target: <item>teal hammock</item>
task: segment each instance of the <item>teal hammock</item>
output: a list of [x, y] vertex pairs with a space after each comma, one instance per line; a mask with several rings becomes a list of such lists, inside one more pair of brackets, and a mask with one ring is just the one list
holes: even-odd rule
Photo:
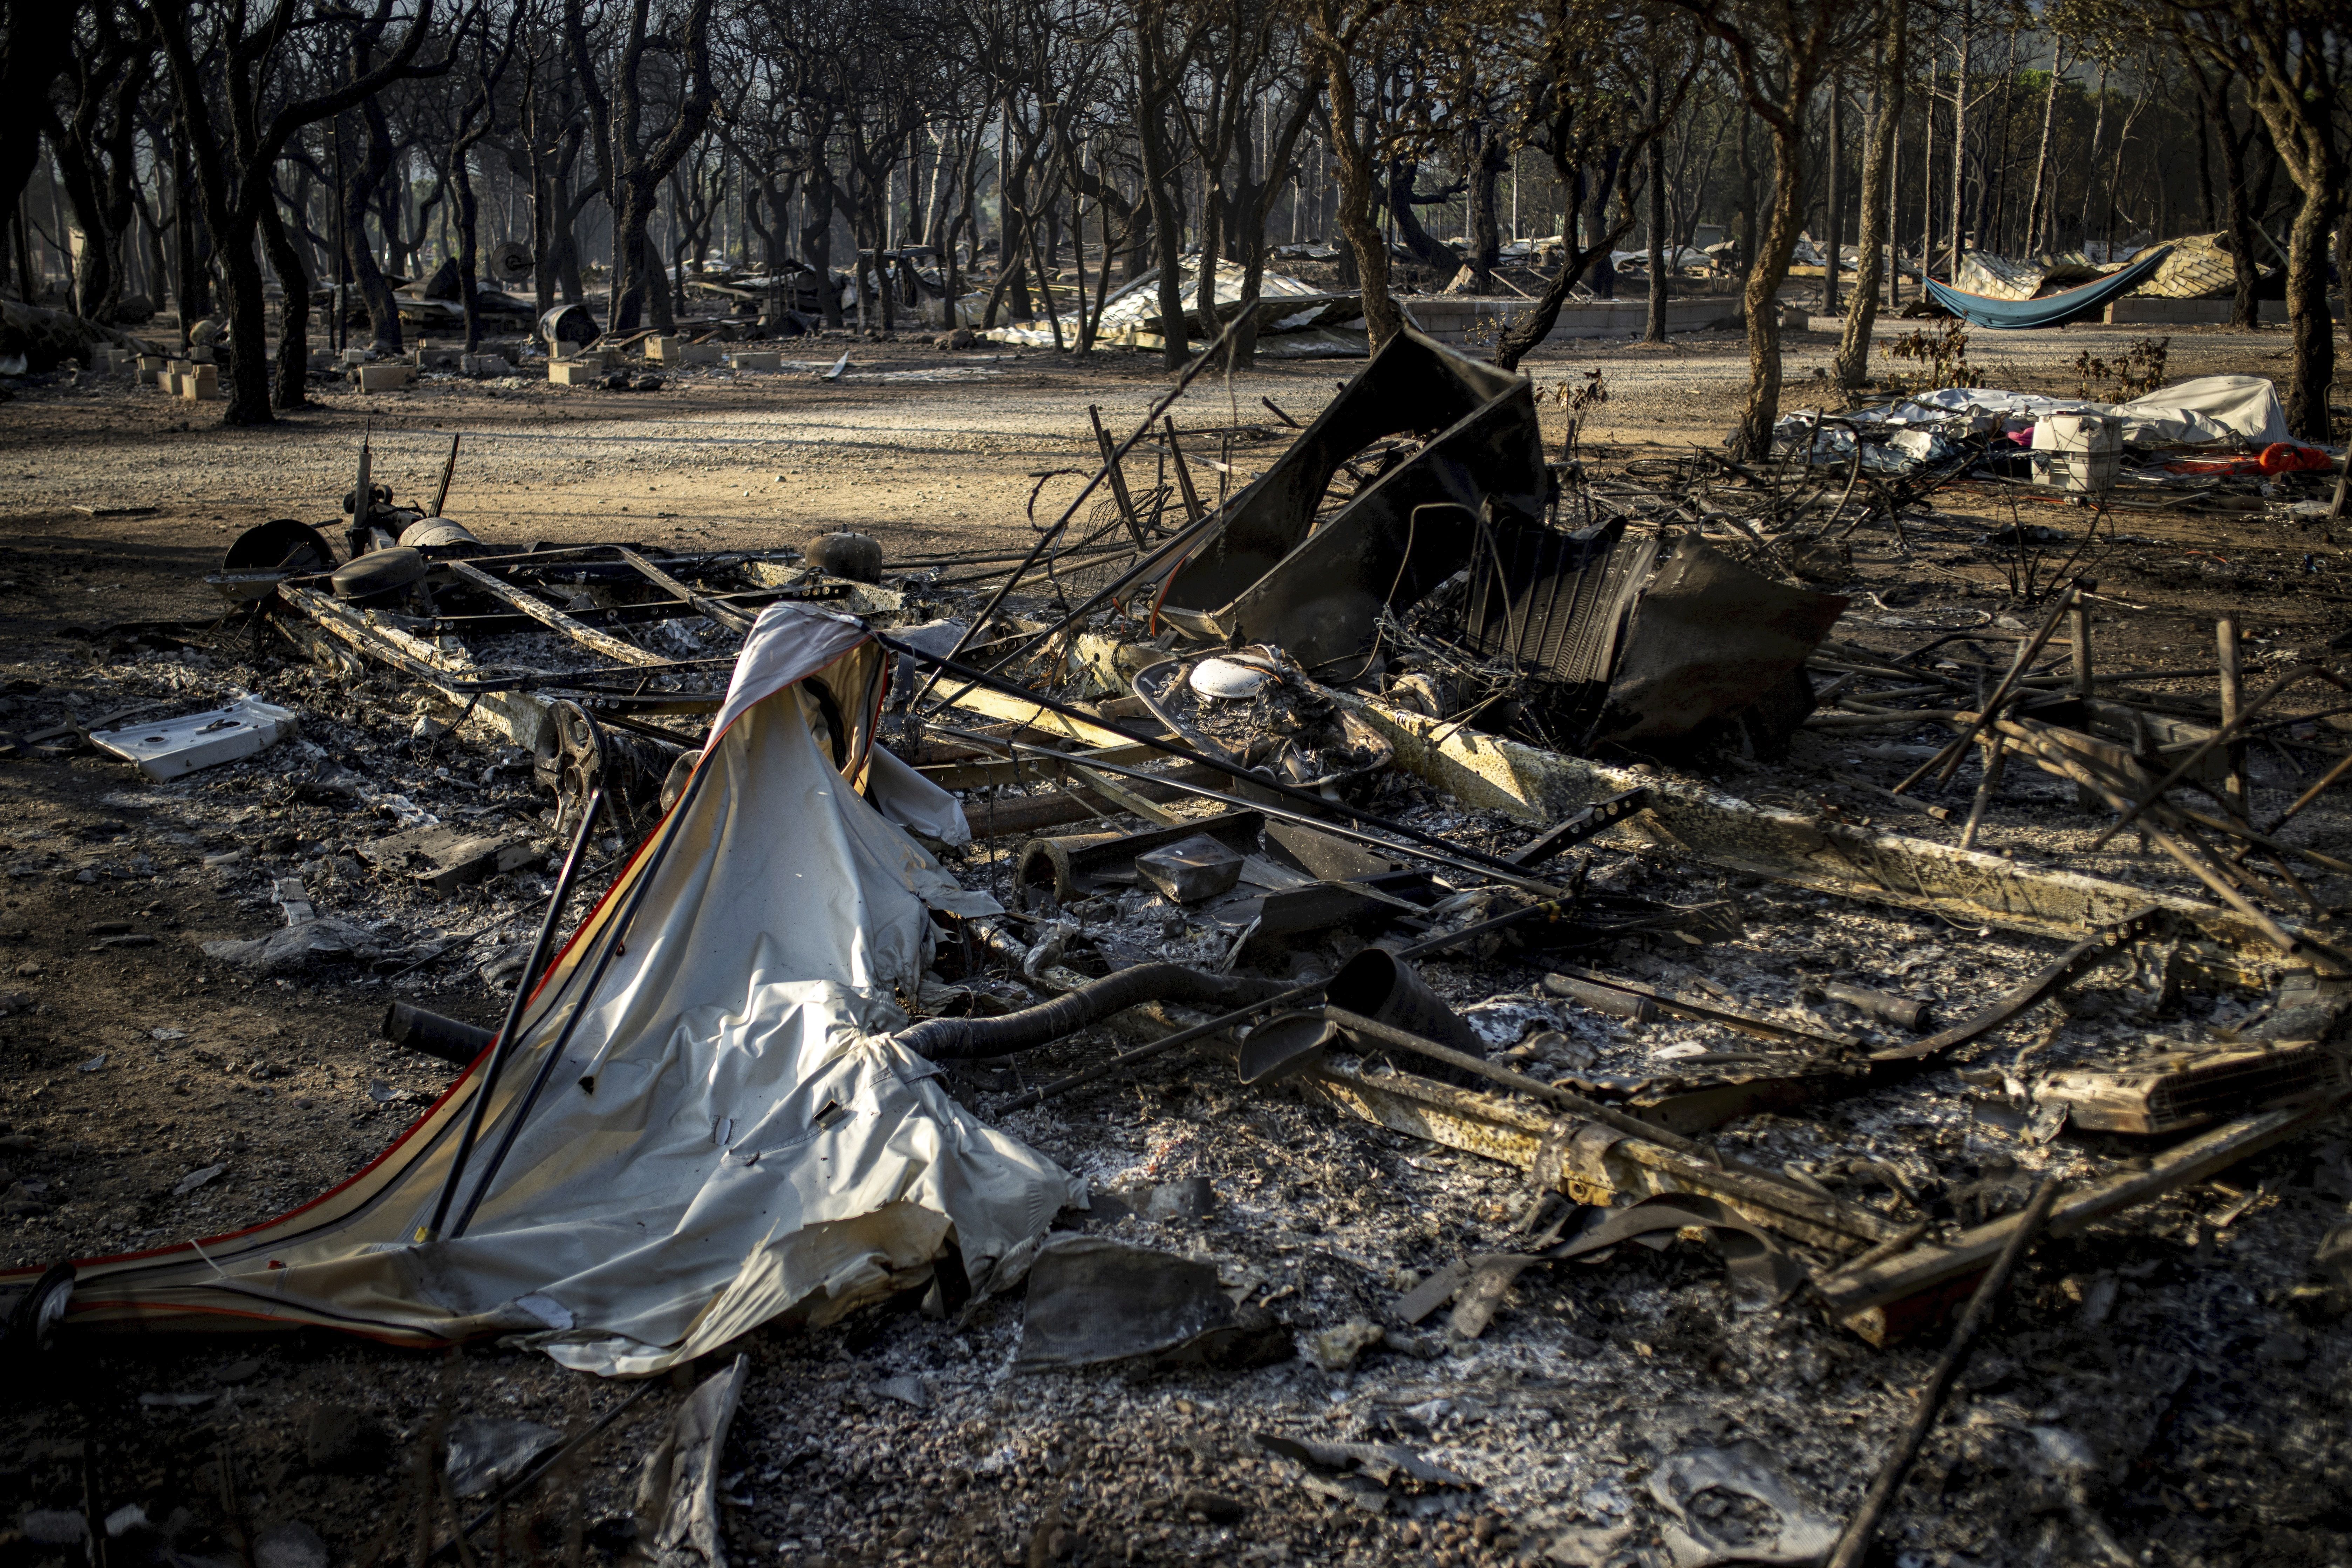
[[2053, 295], [2021, 300], [2003, 300], [1958, 289], [1929, 279], [1925, 285], [1932, 300], [1979, 327], [1993, 330], [2027, 330], [2056, 327], [2102, 311], [2108, 303], [2150, 279], [2170, 250], [2166, 246], [2090, 284]]

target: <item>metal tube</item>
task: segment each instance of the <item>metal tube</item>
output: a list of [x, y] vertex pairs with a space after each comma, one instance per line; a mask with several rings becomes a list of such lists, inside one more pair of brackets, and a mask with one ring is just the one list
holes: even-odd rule
[[562, 868], [530, 957], [520, 975], [492, 1054], [484, 1068], [431, 1221], [415, 1233], [414, 1239], [423, 1244], [439, 1239], [456, 1192], [487, 1115], [488, 1104], [507, 1059], [511, 1054], [520, 1022], [542, 969], [590, 838], [603, 791], [593, 794]]
[[[613, 960], [618, 953], [654, 876], [676, 838], [678, 826], [709, 770], [707, 756], [704, 764], [696, 768], [687, 790], [672, 810], [665, 825], [663, 837], [649, 850], [631, 891], [627, 907], [614, 921], [577, 1004], [547, 1054], [530, 1087], [523, 1098], [457, 1222], [453, 1236], [463, 1236], [554, 1070]], [[583, 1088], [593, 1089], [593, 1070], [606, 1048], [600, 1046], [598, 1056], [583, 1077]]]

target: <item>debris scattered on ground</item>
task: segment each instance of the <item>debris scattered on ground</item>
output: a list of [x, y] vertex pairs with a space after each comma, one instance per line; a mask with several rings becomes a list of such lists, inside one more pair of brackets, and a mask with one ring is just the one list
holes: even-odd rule
[[[2343, 1031], [2352, 1002], [2342, 648], [2254, 647], [2233, 617], [2174, 665], [2136, 668], [2102, 650], [2120, 463], [2254, 462], [2170, 477], [2304, 495], [2331, 477], [2266, 446], [2258, 394], [2190, 385], [2118, 405], [2045, 405], [1974, 388], [1795, 424], [1773, 462], [1691, 455], [1617, 472], [1541, 447], [1528, 385], [1408, 334], [1311, 424], [1222, 432], [1271, 460], [1211, 505], [1167, 406], [1107, 453], [1096, 502], [992, 559], [896, 561], [856, 533], [770, 552], [656, 553], [629, 542], [524, 549], [399, 504], [361, 462], [342, 519], [248, 535], [212, 577], [249, 653], [187, 658], [174, 632], [116, 632], [135, 659], [2, 715], [22, 765], [266, 709], [275, 744], [123, 781], [109, 832], [8, 829], [11, 878], [217, 888], [266, 934], [184, 930], [146, 914], [74, 926], [95, 953], [185, 949], [213, 984], [321, 987], [386, 1016], [373, 1057], [297, 1059], [165, 1004], [52, 1058], [102, 1083], [146, 1070], [330, 1105], [385, 1152], [319, 1199], [243, 1147], [181, 1148], [110, 1254], [0, 1276], [12, 1338], [68, 1357], [110, 1331], [297, 1324], [421, 1346], [496, 1341], [513, 1405], [458, 1410], [421, 1366], [396, 1415], [289, 1380], [270, 1355], [147, 1383], [142, 1412], [226, 1453], [269, 1411], [286, 1452], [265, 1475], [215, 1458], [214, 1495], [299, 1497], [303, 1477], [378, 1478], [389, 1542], [447, 1489], [448, 1531], [498, 1529], [625, 1408], [565, 1405], [563, 1368], [637, 1377], [724, 1350], [726, 1371], [649, 1402], [635, 1508], [572, 1515], [583, 1546], [709, 1568], [738, 1555], [990, 1561], [1236, 1549], [1272, 1510], [1307, 1509], [1318, 1534], [1251, 1560], [1348, 1560], [1368, 1532], [1441, 1561], [1815, 1563], [1834, 1549], [1952, 1311], [2013, 1265], [2015, 1306], [1950, 1382], [1970, 1404], [1916, 1450], [1946, 1491], [2032, 1488], [2030, 1506], [1906, 1520], [1906, 1550], [1974, 1561], [2206, 1552], [2275, 1424], [2248, 1405], [2235, 1458], [2182, 1458], [2222, 1417], [2186, 1416], [2202, 1367], [2335, 1369], [2325, 1325], [2347, 1307]], [[292, 1568], [340, 1560], [341, 1528], [316, 1518], [171, 1525], [173, 1500], [46, 1454], [17, 1521], [28, 1542], [70, 1548], [135, 1500], [121, 1534]], [[1927, 616], [1855, 582], [1857, 540], [1902, 554], [1931, 532], [2015, 566], [2002, 610]], [[62, 1231], [71, 1156], [48, 1125], [0, 1138], [2, 1205], [36, 1250]], [[1958, 486], [2084, 499], [2063, 525], [1954, 526], [1935, 501]], [[1130, 1454], [1087, 1424], [1114, 1404], [1222, 1428]], [[519, 1002], [505, 1031], [427, 1010], [456, 990]], [[58, 978], [25, 962], [0, 1009], [35, 1021]]]

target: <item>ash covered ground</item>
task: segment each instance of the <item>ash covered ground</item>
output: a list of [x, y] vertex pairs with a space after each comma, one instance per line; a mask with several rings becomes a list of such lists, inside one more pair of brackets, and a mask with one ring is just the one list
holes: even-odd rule
[[[722, 1462], [730, 1552], [748, 1563], [1677, 1563], [1670, 1530], [1752, 1545], [1851, 1510], [1907, 1413], [1937, 1338], [1873, 1350], [1802, 1302], [1745, 1294], [1697, 1238], [1528, 1270], [1478, 1340], [1394, 1316], [1396, 1298], [1455, 1258], [1518, 1246], [1536, 1195], [1517, 1169], [1351, 1120], [1288, 1089], [1244, 1089], [1228, 1058], [1199, 1050], [1114, 1076], [1000, 1123], [1089, 1182], [1101, 1202], [1066, 1225], [1213, 1264], [1224, 1289], [1285, 1330], [1295, 1353], [1251, 1370], [1147, 1365], [1016, 1373], [1021, 1300], [932, 1318], [913, 1296], [821, 1331], [779, 1323], [747, 1339], [751, 1380]], [[135, 555], [57, 515], [20, 526], [7, 563], [24, 615], [7, 636], [4, 727], [16, 735], [153, 700], [190, 712], [246, 691], [299, 712], [300, 738], [165, 786], [98, 754], [1, 763], [0, 1184], [10, 1265], [131, 1251], [239, 1227], [297, 1205], [380, 1155], [455, 1070], [375, 1037], [392, 997], [489, 1026], [549, 890], [553, 825], [529, 763], [381, 674], [357, 679], [194, 616], [147, 633], [62, 592], [82, 582], [169, 605], [199, 560]], [[1881, 1553], [1901, 1564], [2338, 1563], [2352, 1548], [2345, 1481], [2346, 1336], [2309, 1286], [2314, 1248], [2352, 1200], [2352, 1151], [2340, 1123], [2035, 1253], [1896, 1506]], [[90, 1340], [20, 1373], [0, 1435], [0, 1552], [26, 1564], [62, 1560], [54, 1515], [136, 1507], [109, 1561], [239, 1560], [238, 1539], [320, 1543], [334, 1565], [404, 1558], [426, 1517], [448, 1521], [419, 1464], [453, 1421], [495, 1415], [573, 1430], [633, 1393], [492, 1345], [430, 1356], [309, 1334]], [[1895, 1216], [1943, 1224], [2017, 1208], [2037, 1176], [2128, 1169], [2147, 1142], [2067, 1131], [2042, 1141], [1999, 1103], [2021, 1067], [2103, 1059], [2159, 1039], [2223, 1039], [2261, 999], [2205, 992], [2167, 1004], [2127, 965], [2108, 966], [1910, 1083], [1790, 1115], [1751, 1115], [1712, 1136], [1723, 1149]], [[1885, 1026], [1819, 997], [1831, 981], [1902, 991], [1958, 1018], [2046, 964], [2062, 945], [1823, 897], [1653, 851], [1591, 848], [1591, 886], [1676, 905], [1723, 904], [1738, 920], [1705, 945], [1643, 937], [1582, 962], [1672, 984], [1697, 975], [1749, 1011], [1866, 1037]], [[2326, 641], [2343, 619], [2299, 561], [2333, 549], [2260, 520], [2154, 524], [2109, 567], [2140, 608], [2100, 611], [2117, 659], [2203, 664], [2211, 606], [2230, 602], [2281, 652]], [[1424, 972], [1504, 1058], [1548, 1080], [1669, 1074], [1698, 1054], [1758, 1048], [1713, 1025], [1610, 1018], [1546, 991], [1547, 955], [1507, 945]], [[2008, 515], [1951, 501], [1921, 529], [1918, 556], [1856, 551], [1863, 597], [1838, 634], [1889, 651], [2010, 615], [1977, 537]], [[1948, 729], [1801, 736], [1788, 760], [1713, 763], [1711, 782], [1752, 800], [1953, 843], [1958, 828], [1885, 796]], [[638, 1467], [695, 1379], [664, 1380], [481, 1551], [601, 1561], [627, 1552]], [[2183, 892], [2183, 875], [2125, 838], [2086, 858], [2097, 824], [2061, 782], [2013, 768], [1981, 847], [2023, 860]], [[444, 897], [375, 868], [362, 849], [425, 816], [521, 839], [541, 858]], [[1162, 901], [1130, 896], [1018, 911], [1113, 967], [1197, 950], [1206, 936]], [[202, 949], [282, 926], [272, 891], [289, 875], [371, 945], [281, 974], [253, 974]], [[1132, 1043], [1103, 1028], [958, 1082], [976, 1112]], [[1335, 1479], [1267, 1447], [1263, 1436], [1402, 1448], [1448, 1479]], [[1381, 807], [1473, 846], [1508, 850], [1531, 832], [1400, 780]], [[2285, 731], [2250, 763], [2258, 800], [2275, 808], [2305, 783], [2315, 744]], [[961, 879], [1019, 904], [1006, 841], [950, 862]], [[1780, 1509], [1723, 1485], [1677, 1491], [1707, 1461], [1781, 1486]], [[598, 896], [627, 845], [598, 841], [573, 913]], [[2342, 842], [2339, 807], [2297, 818], [2304, 843]], [[1336, 967], [1345, 943], [1300, 954], [1292, 974]], [[1932, 802], [1966, 811], [1974, 764]], [[551, 639], [515, 637], [512, 658], [553, 659]], [[1008, 1003], [1027, 994], [1002, 970], [980, 977]]]

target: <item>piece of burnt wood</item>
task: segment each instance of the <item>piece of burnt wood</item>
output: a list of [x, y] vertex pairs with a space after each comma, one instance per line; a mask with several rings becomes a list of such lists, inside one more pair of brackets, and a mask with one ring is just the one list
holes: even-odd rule
[[[1818, 1292], [1831, 1316], [1873, 1344], [1882, 1346], [1931, 1323], [1969, 1291], [2006, 1246], [2021, 1220], [2012, 1214], [1964, 1231], [1949, 1243], [1919, 1247], [1864, 1267], [1842, 1269], [1817, 1280]], [[2214, 1176], [2265, 1150], [2321, 1126], [2336, 1114], [2348, 1096], [2340, 1090], [2299, 1107], [2268, 1111], [2234, 1120], [2152, 1157], [2146, 1169], [2126, 1171], [2082, 1185], [2067, 1196], [2051, 1216], [2050, 1235], [2059, 1237], [2078, 1234], [2093, 1224]]]
[[1117, 450], [1101, 420], [1099, 405], [1089, 405], [1088, 412], [1117, 509], [1139, 549], [1146, 547], [1146, 536], [1132, 500]]
[[452, 560], [442, 563], [457, 574], [534, 620], [572, 639], [583, 647], [609, 658], [634, 665], [656, 665], [672, 662], [627, 642], [593, 628], [530, 595], [510, 585], [467, 562]]
[[1828, 1559], [1827, 1568], [1861, 1568], [1879, 1524], [1934, 1426], [1949, 1391], [1972, 1355], [1976, 1342], [1990, 1323], [2015, 1270], [2051, 1215], [2062, 1184], [2048, 1177], [2037, 1188], [2018, 1219], [1995, 1263], [1969, 1301], [1967, 1311], [1917, 1399], [1911, 1418]]
[[1163, 429], [1189, 521], [1197, 522], [1206, 512], [1195, 486], [1189, 465], [1179, 443], [1177, 430], [1171, 416], [1163, 416]]

